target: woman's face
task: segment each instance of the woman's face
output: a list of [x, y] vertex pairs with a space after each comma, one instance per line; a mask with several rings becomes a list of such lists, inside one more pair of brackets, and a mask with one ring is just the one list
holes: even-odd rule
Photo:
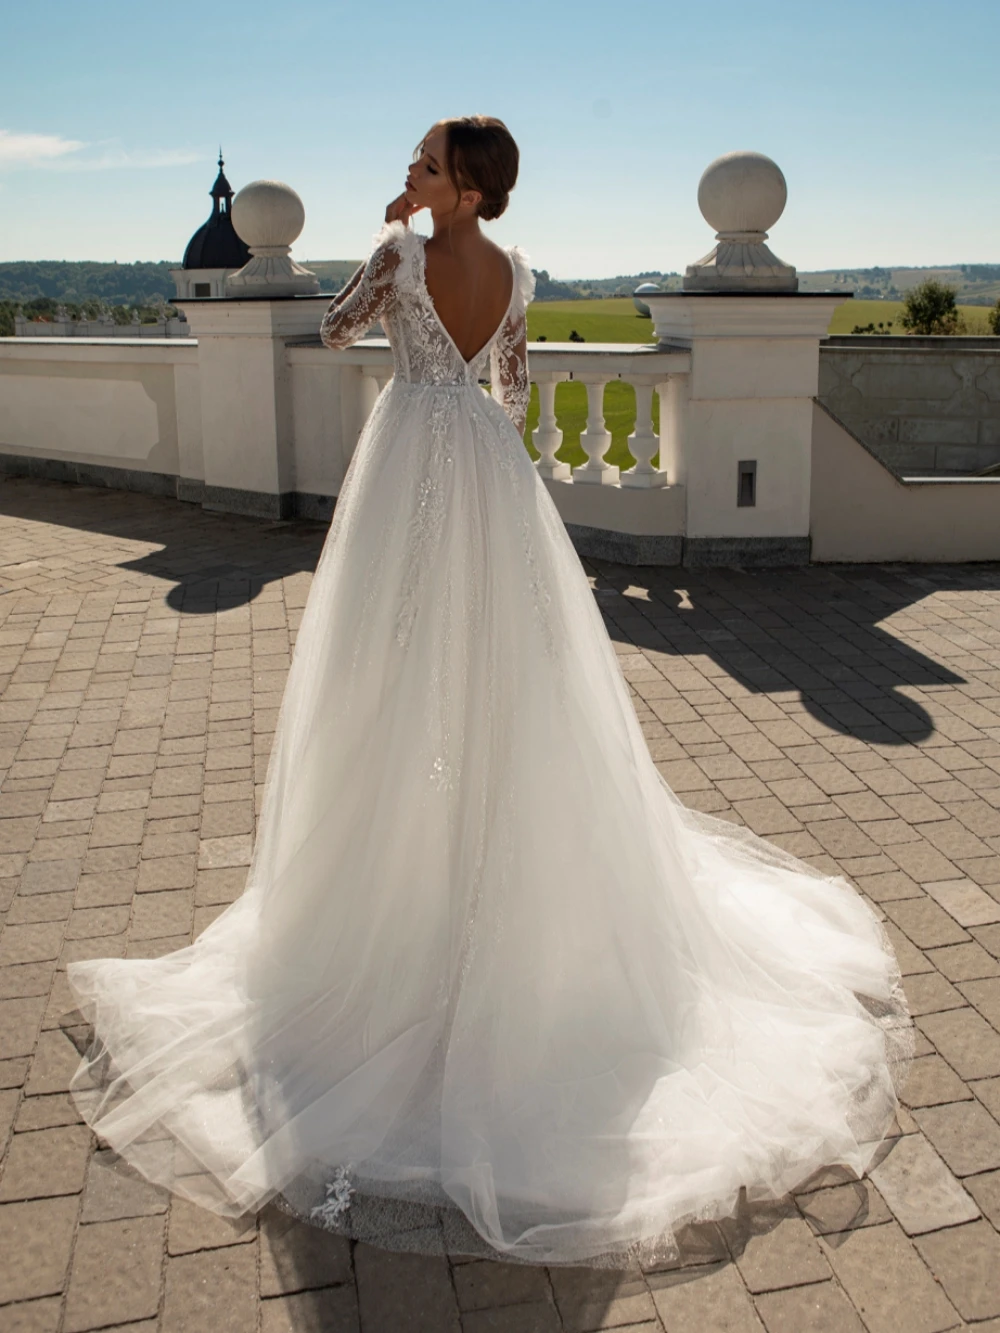
[[[406, 179], [405, 198], [415, 208], [428, 208], [433, 215], [453, 214], [457, 201], [455, 187], [447, 173], [447, 132], [443, 127], [433, 131], [423, 143], [421, 152], [409, 168]], [[464, 191], [457, 213], [473, 212], [481, 197], [477, 191]]]

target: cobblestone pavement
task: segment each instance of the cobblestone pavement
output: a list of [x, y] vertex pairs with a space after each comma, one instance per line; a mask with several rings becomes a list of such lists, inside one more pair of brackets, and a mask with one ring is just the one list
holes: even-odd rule
[[792, 1200], [687, 1233], [683, 1266], [624, 1275], [394, 1255], [332, 1237], [270, 1211], [242, 1230], [111, 1169], [65, 1094], [83, 1034], [64, 981], [68, 960], [107, 955], [155, 956], [185, 944], [239, 893], [250, 854], [255, 808], [296, 627], [324, 532], [320, 528], [218, 516], [163, 499], [26, 481], [0, 484], [0, 906], [6, 914], [0, 950], [0, 1328], [5, 1333], [73, 1333], [101, 1329], [185, 1332], [580, 1333], [605, 1327], [663, 1333], [929, 1333], [967, 1327], [1000, 1329], [1000, 567], [831, 567], [758, 574], [594, 567], [595, 593], [618, 647], [655, 760], [687, 803], [740, 822], [816, 864], [846, 873], [889, 921], [919, 1029], [918, 1052], [900, 1118], [870, 1179], [827, 1170]]

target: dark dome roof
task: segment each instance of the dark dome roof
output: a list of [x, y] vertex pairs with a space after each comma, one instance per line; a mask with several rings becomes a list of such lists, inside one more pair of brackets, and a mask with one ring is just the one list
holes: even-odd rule
[[220, 149], [219, 173], [210, 193], [213, 199], [213, 210], [211, 216], [193, 235], [185, 251], [182, 268], [186, 270], [215, 268], [240, 269], [251, 259], [249, 247], [237, 234], [233, 226], [230, 214], [233, 191], [223, 171], [223, 161]]

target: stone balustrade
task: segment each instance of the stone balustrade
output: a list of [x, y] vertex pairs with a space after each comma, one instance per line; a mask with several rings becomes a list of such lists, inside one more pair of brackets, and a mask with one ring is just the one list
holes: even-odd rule
[[[665, 391], [672, 377], [690, 373], [690, 355], [680, 351], [664, 351], [648, 345], [622, 344], [530, 343], [529, 348], [529, 375], [539, 394], [539, 424], [529, 437], [540, 457], [535, 465], [542, 478], [584, 484], [619, 485], [633, 490], [665, 487], [672, 480], [662, 463], [664, 456], [677, 457], [671, 440], [662, 445], [660, 435], [654, 430], [653, 395]], [[555, 403], [558, 384], [576, 381], [587, 387], [588, 420], [580, 441], [589, 461], [575, 468], [555, 457], [564, 440], [557, 420]], [[636, 425], [627, 442], [636, 464], [620, 474], [618, 466], [605, 461], [613, 440], [605, 420], [604, 398], [606, 386], [614, 381], [628, 383], [636, 395]], [[392, 376], [392, 355], [385, 339], [366, 339], [351, 347], [327, 354], [342, 365], [359, 367], [365, 386], [364, 401], [369, 407]], [[315, 346], [315, 339], [298, 342], [297, 347]], [[660, 453], [662, 466], [654, 468], [652, 460]]]

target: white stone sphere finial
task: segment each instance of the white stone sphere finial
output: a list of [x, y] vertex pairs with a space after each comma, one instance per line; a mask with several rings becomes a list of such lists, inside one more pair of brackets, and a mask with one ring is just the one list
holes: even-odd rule
[[761, 153], [747, 151], [728, 153], [716, 159], [704, 171], [698, 186], [698, 204], [703, 215], [720, 239], [751, 234], [765, 239], [768, 231], [780, 217], [787, 201], [787, 185], [783, 174], [775, 162]]
[[318, 277], [289, 258], [291, 246], [301, 233], [305, 222], [305, 209], [301, 198], [293, 188], [277, 180], [257, 180], [243, 187], [232, 199], [231, 213], [234, 230], [249, 246], [252, 257], [244, 267], [227, 278], [227, 295], [243, 297], [273, 297], [318, 293], [320, 285]]
[[718, 157], [705, 169], [698, 186], [698, 207], [713, 230], [719, 243], [714, 250], [685, 271], [684, 290], [775, 290], [796, 291], [798, 286], [795, 268], [780, 261], [765, 244], [769, 229], [780, 218], [787, 202], [787, 183], [778, 165], [763, 153], [736, 150]]

